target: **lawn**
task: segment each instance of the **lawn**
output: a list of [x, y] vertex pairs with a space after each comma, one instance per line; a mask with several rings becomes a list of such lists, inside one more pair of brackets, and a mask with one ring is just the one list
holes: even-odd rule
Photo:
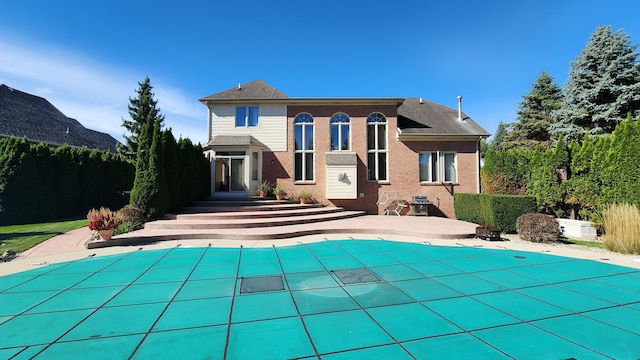
[[74, 220], [67, 220], [45, 223], [4, 226], [0, 226], [0, 255], [9, 249], [16, 252], [22, 252], [50, 238], [64, 233], [68, 231], [80, 228], [87, 226], [87, 219], [78, 219]]
[[602, 242], [583, 240], [570, 239], [566, 238], [560, 238], [559, 241], [566, 244], [571, 244], [589, 247], [596, 248], [605, 248], [603, 243]]

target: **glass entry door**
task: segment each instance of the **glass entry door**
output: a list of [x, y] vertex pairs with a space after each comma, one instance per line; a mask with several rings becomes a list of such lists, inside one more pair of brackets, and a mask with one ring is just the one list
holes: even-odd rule
[[244, 191], [244, 183], [245, 185], [244, 176], [244, 159], [235, 159], [231, 158], [230, 175], [230, 183], [231, 187], [230, 191]]
[[245, 192], [245, 165], [244, 152], [220, 152], [216, 155], [215, 178], [215, 192]]

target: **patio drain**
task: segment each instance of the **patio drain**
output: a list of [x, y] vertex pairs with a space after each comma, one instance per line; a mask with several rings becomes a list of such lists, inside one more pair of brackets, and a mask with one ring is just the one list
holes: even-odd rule
[[345, 285], [354, 284], [368, 283], [375, 282], [380, 282], [380, 279], [365, 268], [359, 268], [355, 269], [335, 270], [333, 272]]
[[241, 279], [240, 294], [246, 294], [267, 292], [278, 291], [283, 291], [284, 289], [283, 279], [281, 275], [275, 276], [244, 277]]

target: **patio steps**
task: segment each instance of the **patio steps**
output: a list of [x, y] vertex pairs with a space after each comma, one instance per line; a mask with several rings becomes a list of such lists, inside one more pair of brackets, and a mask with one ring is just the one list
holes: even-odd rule
[[341, 207], [327, 207], [321, 204], [303, 204], [274, 200], [266, 200], [258, 198], [218, 198], [198, 202], [181, 210], [179, 214], [168, 216], [164, 219], [145, 223], [145, 229], [152, 230], [168, 229], [179, 230], [197, 230], [265, 228], [272, 227], [314, 223], [351, 218], [364, 215], [365, 211], [348, 211]]

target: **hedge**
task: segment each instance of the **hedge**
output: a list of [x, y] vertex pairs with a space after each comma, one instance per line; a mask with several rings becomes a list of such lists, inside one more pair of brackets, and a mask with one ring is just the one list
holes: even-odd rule
[[516, 221], [519, 216], [526, 213], [536, 212], [537, 208], [536, 198], [532, 196], [500, 195], [498, 194], [468, 194], [460, 193], [454, 195], [454, 206], [456, 218], [460, 220], [480, 224], [490, 224], [496, 226], [506, 233], [516, 233]]
[[125, 193], [131, 189], [134, 175], [134, 166], [118, 156], [107, 152], [65, 146], [52, 148], [43, 144], [29, 144], [26, 139], [5, 138], [0, 140], [0, 225], [9, 225], [54, 220], [72, 217], [84, 217], [89, 209], [102, 206], [118, 209], [129, 201]]

